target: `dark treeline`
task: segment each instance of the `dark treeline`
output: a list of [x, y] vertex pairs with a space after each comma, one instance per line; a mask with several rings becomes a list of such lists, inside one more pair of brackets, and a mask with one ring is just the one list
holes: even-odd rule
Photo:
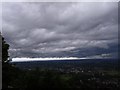
[[112, 73], [106, 72], [107, 73], [102, 73], [98, 71], [91, 72], [93, 71], [88, 72], [78, 71], [80, 72], [74, 71], [76, 72], [64, 72], [60, 70], [53, 70], [37, 68], [37, 67], [33, 69], [20, 69], [16, 67], [16, 66], [9, 62], [8, 58], [9, 58], [8, 52], [9, 46], [5, 41], [3, 37], [2, 39], [2, 75], [3, 80], [2, 83], [2, 89], [5, 90], [9, 88], [17, 88], [17, 90], [24, 90], [33, 88], [37, 88], [38, 90], [44, 88], [64, 88], [86, 88], [88, 89], [93, 88], [98, 89], [105, 88], [109, 88], [109, 90], [113, 90], [115, 88], [119, 88], [120, 86], [118, 82], [119, 78], [120, 80], [120, 76], [119, 71], [117, 74], [116, 71], [112, 71]]

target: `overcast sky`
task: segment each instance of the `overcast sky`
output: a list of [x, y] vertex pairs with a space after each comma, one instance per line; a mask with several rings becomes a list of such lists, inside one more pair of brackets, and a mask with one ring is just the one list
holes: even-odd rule
[[33, 3], [19, 3], [15, 2], [13, 3], [3, 3], [2, 8], [2, 33], [6, 40], [10, 45], [10, 47], [9, 52], [11, 57], [61, 57], [65, 56], [66, 57], [70, 56], [81, 57], [86, 57], [107, 54], [113, 54], [113, 55], [117, 54], [118, 34], [118, 7], [117, 3], [107, 3], [103, 2], [95, 3], [83, 3], [79, 2], [75, 3], [71, 2], [72, 3], [65, 2], [47, 3], [49, 2], [39, 3], [41, 2]]

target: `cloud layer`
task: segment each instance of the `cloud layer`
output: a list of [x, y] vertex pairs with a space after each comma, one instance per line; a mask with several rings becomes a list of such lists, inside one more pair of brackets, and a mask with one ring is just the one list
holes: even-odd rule
[[118, 36], [118, 25], [117, 27], [118, 21], [117, 23], [118, 15], [118, 10], [117, 3], [70, 3], [66, 2], [56, 3], [52, 2], [40, 3], [17, 3], [13, 2], [15, 3], [3, 3], [2, 11], [3, 17], [2, 32], [7, 41], [10, 45], [11, 46], [9, 51], [11, 56], [14, 57], [30, 57], [53, 56], [58, 56], [59, 54], [63, 55], [63, 52], [66, 56], [69, 55], [65, 53], [73, 52], [70, 54], [74, 54], [77, 49], [81, 50], [89, 48], [96, 48], [108, 50], [110, 49], [110, 45], [114, 45], [113, 46], [117, 44]]

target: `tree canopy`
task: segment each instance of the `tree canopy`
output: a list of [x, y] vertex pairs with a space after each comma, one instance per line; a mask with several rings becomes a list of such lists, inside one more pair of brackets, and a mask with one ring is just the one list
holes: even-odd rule
[[8, 45], [2, 36], [2, 63], [8, 62], [8, 59], [9, 55], [8, 55], [9, 43]]

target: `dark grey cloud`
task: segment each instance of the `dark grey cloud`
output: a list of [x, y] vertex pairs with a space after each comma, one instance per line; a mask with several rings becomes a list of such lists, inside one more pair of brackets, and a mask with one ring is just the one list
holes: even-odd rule
[[69, 52], [70, 52], [79, 49], [79, 50], [89, 48], [96, 48], [109, 50], [110, 48], [109, 44], [117, 44], [118, 36], [118, 20], [117, 22], [118, 16], [118, 8], [117, 3], [104, 3], [106, 2], [100, 3], [70, 3], [66, 2], [56, 3], [53, 2], [49, 3], [48, 2], [44, 3], [17, 3], [13, 2], [15, 3], [3, 3], [2, 11], [3, 17], [3, 22], [2, 26], [3, 30], [2, 32], [7, 41], [10, 45], [11, 46], [9, 51], [11, 56], [14, 57], [21, 57], [25, 56], [30, 57], [53, 56], [59, 56], [59, 54], [63, 55], [63, 53], [67, 56]]

